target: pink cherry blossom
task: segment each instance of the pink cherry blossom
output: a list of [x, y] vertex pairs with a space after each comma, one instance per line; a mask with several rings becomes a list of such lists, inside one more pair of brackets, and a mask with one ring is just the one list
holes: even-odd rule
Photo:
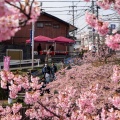
[[120, 67], [117, 65], [116, 64], [113, 68], [113, 74], [111, 78], [114, 82], [118, 83], [120, 80]]
[[104, 9], [105, 10], [109, 9], [111, 5], [109, 2], [109, 0], [105, 0], [107, 1], [97, 1], [97, 5]]
[[38, 89], [37, 91], [26, 92], [25, 97], [25, 103], [28, 104], [33, 104], [39, 100], [40, 93]]
[[10, 94], [10, 98], [16, 98], [18, 93], [21, 89], [21, 85], [17, 85], [13, 84], [10, 86], [9, 85]]
[[[115, 65], [112, 63], [96, 65], [95, 63], [98, 62], [98, 61], [101, 56], [97, 56], [93, 58], [90, 53], [84, 55], [87, 55], [86, 59], [82, 60], [74, 58], [76, 64], [76, 60], [82, 63], [83, 64], [77, 65], [75, 64], [71, 69], [67, 70], [66, 68], [61, 70], [56, 73], [57, 77], [58, 78], [54, 81], [50, 82], [43, 90], [49, 89], [50, 93], [49, 94], [45, 92], [43, 96], [39, 93], [44, 92], [39, 88], [43, 85], [39, 82], [39, 77], [35, 77], [31, 76], [30, 79], [27, 74], [22, 75], [16, 74], [14, 75], [12, 72], [8, 71], [0, 71], [0, 80], [4, 82], [8, 82], [10, 85], [9, 84], [9, 89], [10, 91], [9, 96], [13, 98], [16, 98], [18, 94], [22, 90], [24, 90], [25, 95], [23, 99], [25, 103], [30, 107], [25, 111], [26, 116], [30, 119], [34, 119], [34, 118], [38, 120], [42, 119], [65, 120], [116, 120], [120, 119], [120, 103], [119, 90], [120, 86], [119, 81], [119, 69], [119, 65]], [[10, 106], [6, 106], [4, 109], [1, 105], [0, 108], [0, 114], [1, 120], [17, 120], [24, 119], [20, 114], [19, 110], [22, 108], [22, 104], [17, 103]], [[106, 47], [105, 50], [105, 54], [108, 54], [107, 49]], [[111, 59], [116, 56], [113, 56], [109, 59]], [[5, 86], [4, 83], [3, 86]], [[102, 47], [103, 48], [106, 46]], [[90, 56], [90, 61], [89, 59]]]
[[1, 88], [6, 89], [7, 89], [7, 82], [6, 82], [2, 80], [1, 81]]
[[86, 12], [86, 21], [91, 27], [95, 27], [96, 21], [96, 16], [90, 13]]
[[10, 57], [9, 56], [5, 56], [4, 59], [4, 69], [5, 71], [9, 71], [10, 61]]
[[106, 35], [108, 32], [109, 28], [108, 27], [108, 23], [107, 22], [99, 21], [94, 14], [86, 12], [86, 22], [92, 27], [96, 30], [97, 30], [99, 34], [104, 35]]
[[109, 30], [108, 25], [110, 25], [106, 22], [102, 22], [98, 21], [97, 20], [95, 28], [98, 32], [98, 33], [102, 35], [106, 35], [107, 34]]
[[1, 105], [0, 107], [0, 116], [3, 115], [4, 115], [4, 109]]
[[106, 41], [105, 42], [110, 48], [118, 50], [120, 49], [120, 43], [119, 45], [120, 41], [120, 35], [118, 34], [117, 34], [113, 35], [114, 36], [110, 35], [106, 36]]
[[16, 103], [14, 104], [13, 104], [12, 108], [13, 114], [15, 114], [22, 108], [22, 104]]
[[28, 117], [29, 115], [31, 119], [36, 118], [37, 114], [37, 113], [35, 109], [28, 109], [25, 113]]
[[120, 109], [120, 97], [118, 96], [114, 96], [114, 97], [110, 99], [112, 103], [116, 108]]
[[40, 14], [40, 7], [38, 6], [38, 2], [35, 1], [31, 2], [28, 0], [29, 1], [25, 1], [25, 3], [19, 1], [21, 0], [6, 0], [8, 1], [3, 0], [1, 1], [0, 2], [0, 12], [1, 10], [0, 15], [0, 41], [8, 40], [13, 36], [14, 36], [17, 31], [20, 30], [21, 25], [23, 26], [27, 24], [30, 24], [31, 22], [35, 22]]

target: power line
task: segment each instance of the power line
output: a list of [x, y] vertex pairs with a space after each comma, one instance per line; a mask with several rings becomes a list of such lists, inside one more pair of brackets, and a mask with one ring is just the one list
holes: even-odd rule
[[77, 6], [80, 2], [80, 1], [76, 3], [75, 6]]
[[[71, 6], [59, 6], [60, 9], [61, 8], [67, 8]], [[58, 7], [41, 7], [44, 8], [58, 8]], [[90, 7], [88, 6], [76, 6], [79, 7]]]
[[[36, 0], [39, 2], [84, 2], [85, 4], [85, 1], [79, 1], [81, 0], [77, 1], [68, 1], [70, 0], [66, 1], [56, 1], [58, 0], [54, 1], [46, 1]], [[25, 2], [25, 0], [20, 1], [23, 2]], [[32, 2], [34, 0], [29, 1]]]
[[86, 26], [85, 26], [76, 32], [78, 33], [79, 32], [88, 26], [87, 24]]
[[[83, 10], [85, 10], [81, 12], [80, 10], [80, 13], [77, 14], [74, 19], [76, 20], [77, 19], [81, 17], [85, 14], [84, 12], [88, 9], [84, 9], [86, 10], [82, 9]], [[90, 6], [86, 6], [88, 3], [86, 3], [85, 6], [85, 7], [89, 7], [90, 9]], [[71, 22], [72, 18], [68, 21]], [[77, 7], [78, 7], [78, 6], [77, 5]], [[83, 12], [83, 15], [82, 14]]]
[[[58, 11], [46, 11], [46, 12], [68, 12], [68, 11], [72, 11], [73, 12], [73, 11], [77, 11], [77, 10], [84, 10], [84, 9], [77, 9], [77, 10], [58, 10]], [[41, 9], [44, 10], [44, 9]], [[86, 9], [85, 10], [86, 10]]]
[[56, 15], [72, 15], [70, 14], [53, 14]]
[[38, 0], [38, 1], [43, 2], [86, 2], [84, 1], [42, 1]]
[[[79, 17], [83, 16], [85, 11], [88, 9], [84, 9], [86, 10], [82, 9], [83, 10], [84, 10], [82, 13], [83, 13], [82, 16], [80, 11], [80, 14], [78, 14], [73, 18], [76, 19], [77, 19], [77, 17], [81, 16]], [[71, 21], [73, 19], [71, 18], [69, 21]]]
[[[81, 14], [83, 15], [79, 15], [75, 16], [74, 20], [75, 20], [85, 15], [85, 13]], [[69, 22], [71, 22], [73, 20], [71, 19]], [[84, 10], [84, 12], [85, 12], [85, 11]]]
[[103, 16], [107, 16], [117, 14], [115, 13], [111, 13], [113, 14], [102, 15]]
[[[77, 18], [74, 19], [77, 19], [83, 16], [84, 15], [86, 14], [84, 13], [82, 15], [78, 15]], [[87, 9], [83, 11], [84, 12], [86, 12], [87, 10]], [[90, 9], [89, 11], [91, 11]]]

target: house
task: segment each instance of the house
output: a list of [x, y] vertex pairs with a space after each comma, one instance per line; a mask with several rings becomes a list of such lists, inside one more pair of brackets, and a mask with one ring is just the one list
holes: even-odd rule
[[[69, 33], [74, 31], [78, 29], [74, 26], [56, 17], [45, 12], [42, 12], [40, 16], [36, 22], [35, 25], [35, 33], [34, 35], [35, 37], [41, 35], [48, 37], [53, 38], [60, 36], [62, 36], [70, 38], [71, 36], [70, 37]], [[14, 37], [11, 38], [11, 40], [5, 41], [5, 44], [8, 46], [5, 48], [9, 49], [13, 48], [16, 49], [20, 49], [22, 46], [23, 52], [24, 53], [25, 53], [29, 51], [30, 51], [30, 46], [31, 45], [27, 45], [26, 42], [27, 39], [30, 39], [30, 31], [32, 28], [32, 24], [28, 25], [27, 25], [21, 28], [21, 30], [16, 33]], [[56, 50], [65, 51], [66, 49], [66, 47], [62, 44], [58, 44], [56, 48]], [[42, 43], [42, 49], [46, 49], [46, 47], [45, 43]], [[37, 48], [37, 47], [39, 43], [35, 43], [35, 47], [34, 48], [36, 52]], [[24, 59], [25, 59], [26, 55], [23, 55]], [[49, 47], [49, 46], [50, 45], [46, 46]], [[29, 49], [27, 49], [28, 47]]]

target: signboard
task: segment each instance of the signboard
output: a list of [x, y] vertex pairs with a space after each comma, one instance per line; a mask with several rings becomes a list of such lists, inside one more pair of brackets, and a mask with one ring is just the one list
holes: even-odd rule
[[88, 29], [92, 29], [92, 27], [88, 27]]
[[116, 27], [116, 25], [114, 24], [110, 24], [110, 28], [113, 29], [117, 28]]
[[92, 31], [95, 32], [95, 29], [93, 27]]
[[6, 54], [8, 56], [10, 56], [11, 60], [23, 60], [23, 50], [21, 49], [7, 49]]

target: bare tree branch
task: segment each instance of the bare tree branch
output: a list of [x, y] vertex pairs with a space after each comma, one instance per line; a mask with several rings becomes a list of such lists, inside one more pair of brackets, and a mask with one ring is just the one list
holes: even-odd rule
[[[29, 15], [25, 13], [25, 11], [20, 8], [19, 7], [15, 5], [10, 3], [11, 2], [5, 1], [6, 3], [20, 10], [20, 12], [24, 14], [28, 19], [29, 21], [30, 17], [30, 13]], [[21, 3], [20, 4], [22, 7]]]
[[30, 17], [31, 13], [32, 7], [35, 0], [33, 0], [30, 6], [29, 15]]
[[58, 118], [62, 118], [60, 117], [62, 116], [58, 115], [50, 110], [40, 102], [38, 102], [44, 109], [48, 111], [52, 114]]

